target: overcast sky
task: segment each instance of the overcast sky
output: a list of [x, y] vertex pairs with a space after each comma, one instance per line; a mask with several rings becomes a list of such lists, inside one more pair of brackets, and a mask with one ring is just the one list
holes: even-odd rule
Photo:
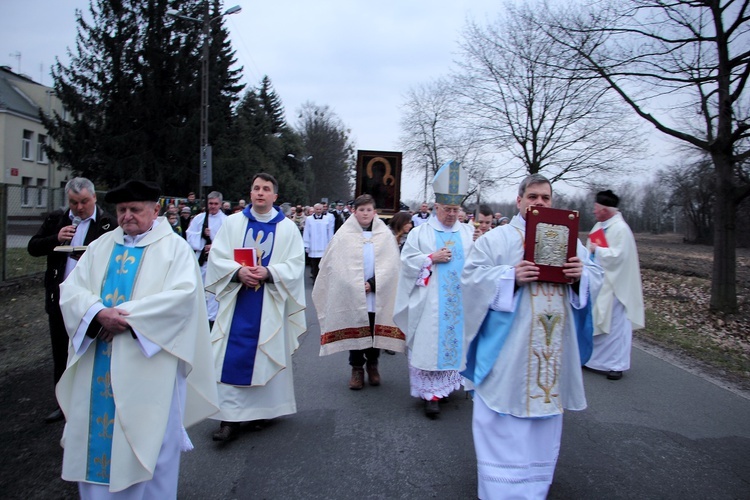
[[[331, 108], [351, 130], [356, 149], [400, 151], [400, 108], [410, 88], [448, 74], [452, 67], [461, 33], [468, 19], [483, 22], [496, 19], [504, 4], [504, 0], [318, 0], [314, 1], [280, 0], [253, 2], [246, 0], [224, 0], [225, 9], [239, 4], [244, 10], [225, 19], [246, 85], [257, 86], [264, 75], [268, 75], [285, 108], [288, 122], [295, 125], [300, 106], [307, 101]], [[0, 0], [0, 64], [25, 74], [46, 85], [52, 85], [49, 69], [57, 57], [68, 63], [67, 48], [75, 46], [75, 8], [88, 12], [89, 0]], [[422, 180], [403, 178], [402, 199], [421, 199]], [[514, 185], [485, 195], [503, 201], [513, 200]]]
[[[448, 73], [452, 64], [457, 42], [467, 18], [481, 20], [495, 18], [503, 3], [498, 0], [319, 0], [315, 1], [285, 0], [254, 2], [247, 0], [224, 1], [225, 9], [239, 3], [243, 8], [242, 12], [227, 17], [226, 22], [240, 66], [244, 66], [244, 83], [255, 86], [267, 74], [283, 102], [289, 123], [295, 124], [299, 107], [306, 101], [329, 106], [351, 130], [357, 149], [400, 150], [399, 137], [400, 106], [407, 91], [412, 87]], [[74, 9], [88, 9], [89, 0], [0, 0], [0, 63], [18, 72], [20, 52], [20, 72], [46, 85], [52, 85], [49, 69], [56, 57], [67, 63], [67, 47], [74, 47], [76, 31]], [[405, 185], [403, 197], [415, 196], [419, 190]]]

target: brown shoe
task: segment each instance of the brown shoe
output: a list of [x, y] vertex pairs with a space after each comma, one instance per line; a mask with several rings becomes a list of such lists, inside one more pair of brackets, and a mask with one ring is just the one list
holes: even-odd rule
[[367, 364], [366, 366], [369, 383], [372, 386], [379, 386], [381, 382], [380, 376], [378, 370], [378, 364]]
[[232, 440], [236, 438], [239, 432], [240, 424], [239, 422], [226, 422], [222, 421], [220, 425], [220, 429], [213, 434], [213, 440], [216, 441], [226, 442]]
[[349, 388], [352, 390], [361, 390], [364, 386], [364, 367], [352, 367], [352, 373], [351, 378], [349, 384]]

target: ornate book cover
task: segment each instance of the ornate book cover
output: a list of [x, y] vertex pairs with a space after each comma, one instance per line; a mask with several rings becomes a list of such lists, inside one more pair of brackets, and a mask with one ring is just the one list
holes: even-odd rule
[[526, 214], [526, 230], [524, 259], [535, 263], [540, 269], [539, 281], [562, 283], [570, 283], [563, 273], [563, 265], [570, 258], [576, 255], [579, 223], [579, 213], [574, 211], [541, 207], [529, 207]]

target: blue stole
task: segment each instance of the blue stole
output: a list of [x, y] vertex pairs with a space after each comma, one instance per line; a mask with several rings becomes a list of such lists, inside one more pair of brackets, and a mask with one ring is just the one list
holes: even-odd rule
[[[466, 368], [460, 373], [476, 385], [481, 383], [491, 371], [507, 338], [516, 313], [515, 310], [510, 312], [489, 310], [478, 332], [468, 347]], [[525, 293], [523, 288], [520, 293]]]
[[[492, 370], [507, 337], [516, 314], [515, 310], [508, 312], [489, 310], [477, 334], [468, 347], [466, 368], [460, 373], [476, 385], [480, 384]], [[580, 309], [571, 308], [575, 326], [581, 363], [585, 364], [590, 358], [593, 348], [593, 326], [591, 308], [591, 301], [589, 300], [584, 308]], [[523, 287], [519, 293], [524, 294], [527, 287]], [[523, 300], [523, 296], [519, 296], [518, 300]]]
[[[435, 230], [436, 247], [441, 249], [441, 244], [451, 250], [453, 256], [449, 262], [439, 264], [438, 273], [438, 309], [439, 313], [437, 366], [439, 370], [458, 370], [461, 366], [463, 342], [463, 314], [461, 284], [460, 280], [465, 258], [460, 230], [454, 233], [448, 233]], [[447, 241], [444, 236], [447, 234], [452, 235]]]
[[576, 329], [577, 338], [581, 365], [587, 363], [591, 356], [593, 351], [593, 323], [591, 298], [589, 295], [586, 306], [581, 309], [572, 308], [572, 313]]
[[[220, 382], [237, 386], [251, 386], [261, 326], [263, 300], [265, 287], [265, 283], [261, 283], [258, 287], [250, 287], [242, 286], [237, 295], [235, 308], [230, 328]], [[248, 219], [245, 237], [243, 241], [243, 248], [253, 247], [257, 249], [260, 261], [258, 265], [269, 266], [274, 247], [277, 224], [285, 218], [279, 207], [275, 207], [279, 212], [275, 218], [268, 222], [257, 221], [251, 212], [251, 205], [244, 209], [243, 213]]]
[[[115, 403], [111, 386], [111, 377], [110, 368], [112, 348], [112, 342], [106, 342], [96, 339], [94, 342], [95, 354], [92, 374], [86, 480], [92, 482], [109, 485], [114, 418], [115, 420]], [[137, 273], [145, 247], [127, 247], [121, 244], [115, 244], [110, 260], [102, 289], [101, 298], [105, 307], [115, 307], [124, 302], [130, 300]]]

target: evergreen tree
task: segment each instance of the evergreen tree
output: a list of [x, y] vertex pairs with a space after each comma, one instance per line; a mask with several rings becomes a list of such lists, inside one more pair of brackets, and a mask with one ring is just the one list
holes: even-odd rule
[[271, 82], [268, 76], [264, 76], [262, 80], [258, 93], [260, 104], [265, 112], [266, 119], [269, 120], [270, 132], [274, 134], [281, 132], [286, 127], [286, 123], [284, 115], [284, 110], [280, 99], [273, 90]]
[[[77, 28], [76, 53], [71, 53], [71, 65], [65, 66], [58, 61], [53, 70], [55, 89], [68, 114], [68, 119], [56, 114], [50, 119], [42, 118], [60, 152], [50, 151], [50, 156], [76, 173], [91, 178], [102, 190], [132, 178], [141, 178], [158, 181], [167, 194], [183, 194], [198, 187], [201, 63], [201, 24], [170, 19], [165, 12], [174, 3], [167, 0], [92, 0], [89, 10], [90, 23], [85, 20], [81, 12], [76, 13]], [[229, 69], [235, 63], [226, 31], [219, 20], [212, 24], [209, 66], [210, 138], [219, 139], [229, 126], [233, 102], [241, 88], [238, 71]], [[182, 3], [184, 14], [202, 18], [203, 1], [191, 0]], [[220, 2], [213, 0], [213, 12], [220, 13]]]
[[287, 125], [281, 100], [276, 94], [269, 78], [265, 75], [258, 88], [248, 89], [236, 110], [231, 130], [226, 136], [223, 148], [226, 152], [219, 163], [214, 162], [214, 175], [215, 187], [230, 199], [246, 198], [248, 194], [251, 180], [256, 173], [265, 172], [275, 176], [279, 183], [279, 202], [304, 203], [307, 197], [303, 170], [292, 158], [298, 155], [302, 149], [300, 137]]

